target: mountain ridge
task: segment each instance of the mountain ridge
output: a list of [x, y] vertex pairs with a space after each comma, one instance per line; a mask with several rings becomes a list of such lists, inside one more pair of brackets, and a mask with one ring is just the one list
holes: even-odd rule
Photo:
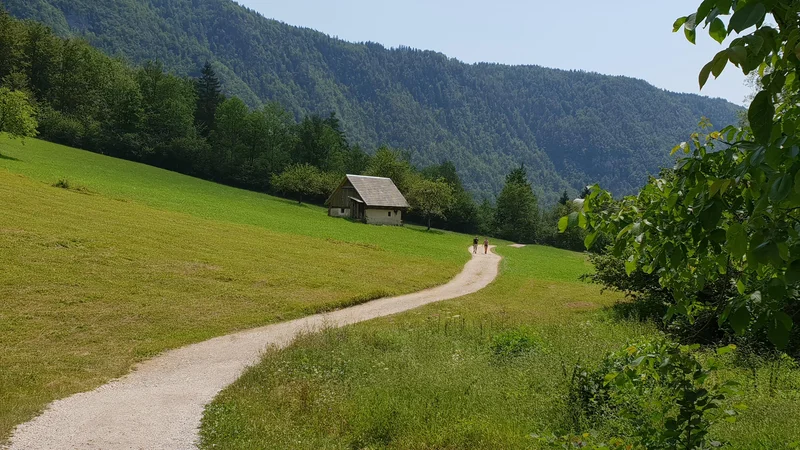
[[12, 15], [44, 22], [59, 34], [78, 35], [112, 55], [122, 56], [136, 63], [157, 58], [179, 74], [195, 75], [204, 61], [211, 60], [229, 94], [237, 95], [253, 107], [265, 101], [278, 101], [296, 115], [337, 113], [351, 141], [371, 150], [384, 144], [409, 150], [415, 165], [422, 166], [453, 160], [467, 187], [479, 197], [492, 197], [502, 185], [504, 176], [514, 165], [525, 164], [538, 194], [551, 203], [564, 188], [575, 193], [583, 186], [597, 181], [617, 194], [633, 193], [650, 175], [671, 162], [668, 150], [697, 129], [696, 124], [705, 115], [719, 128], [735, 121], [739, 107], [725, 100], [667, 91], [636, 78], [576, 70], [553, 69], [537, 65], [509, 65], [489, 62], [466, 63], [437, 51], [401, 46], [392, 49], [375, 42], [354, 43], [305, 27], [287, 24], [227, 0], [72, 1], [64, 0], [1, 0]]

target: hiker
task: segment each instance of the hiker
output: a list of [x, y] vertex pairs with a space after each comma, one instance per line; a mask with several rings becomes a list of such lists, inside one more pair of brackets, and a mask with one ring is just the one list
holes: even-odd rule
[[477, 251], [479, 240], [478, 236], [475, 236], [473, 242], [473, 254], [477, 254]]
[[488, 238], [485, 238], [483, 243], [484, 247], [485, 254], [488, 254], [488, 249], [489, 243]]

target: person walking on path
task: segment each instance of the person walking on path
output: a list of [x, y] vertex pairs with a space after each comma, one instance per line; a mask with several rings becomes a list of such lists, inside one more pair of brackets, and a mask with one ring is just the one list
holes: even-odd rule
[[473, 254], [477, 254], [477, 251], [479, 240], [478, 236], [475, 236], [473, 240]]
[[485, 238], [483, 243], [484, 247], [485, 254], [488, 254], [488, 250], [489, 244], [488, 238]]

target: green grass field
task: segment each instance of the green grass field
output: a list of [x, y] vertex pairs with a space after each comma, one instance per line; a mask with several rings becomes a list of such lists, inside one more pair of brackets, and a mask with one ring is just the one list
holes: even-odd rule
[[[444, 232], [427, 233], [416, 227], [373, 227], [327, 217], [324, 209], [210, 183], [147, 166], [30, 139], [23, 144], [0, 136], [0, 369], [0, 442], [15, 425], [31, 418], [52, 400], [92, 388], [129, 371], [133, 364], [162, 351], [241, 329], [262, 325], [383, 295], [408, 292], [445, 282], [462, 269], [470, 237]], [[59, 180], [67, 180], [69, 189], [54, 186]]]
[[[389, 294], [408, 292], [444, 282], [459, 271], [469, 256], [464, 250], [471, 237], [450, 233], [426, 233], [416, 227], [373, 227], [326, 217], [324, 209], [210, 183], [151, 167], [34, 140], [21, 142], [0, 139], [0, 443], [17, 424], [31, 418], [52, 400], [95, 387], [130, 370], [133, 364], [165, 350], [227, 333]], [[620, 320], [607, 309], [622, 298], [576, 279], [591, 269], [584, 255], [545, 247], [502, 248], [501, 274], [496, 282], [476, 294], [346, 328], [303, 337], [285, 351], [273, 351], [209, 405], [201, 428], [204, 448], [536, 448], [531, 434], [558, 430], [569, 422], [565, 396], [575, 363], [591, 366], [631, 339], [657, 335], [655, 325]], [[720, 377], [738, 380], [747, 392], [740, 400], [749, 406], [737, 423], [720, 425], [714, 432], [740, 449], [774, 449], [800, 437], [800, 371], [790, 362], [742, 362], [729, 357]], [[532, 342], [530, 351], [513, 357], [497, 357], [492, 344], [510, 333]]]
[[[606, 308], [621, 299], [616, 293], [600, 294], [600, 287], [577, 281], [579, 275], [591, 270], [583, 255], [544, 247], [508, 248], [497, 248], [504, 258], [499, 279], [481, 292], [398, 315], [302, 338], [286, 350], [269, 352], [262, 361], [226, 390], [207, 408], [202, 427], [202, 448], [292, 448], [487, 449], [538, 448], [532, 433], [547, 434], [570, 425], [567, 396], [572, 370], [576, 363], [591, 366], [632, 339], [657, 336], [656, 326], [619, 320]], [[738, 380], [748, 392], [741, 400], [749, 406], [736, 423], [718, 427], [714, 433], [733, 444], [730, 448], [779, 449], [800, 436], [800, 371], [783, 368], [776, 372], [767, 365], [756, 366], [755, 376], [729, 358], [720, 376]], [[509, 334], [526, 337], [533, 344], [529, 351], [514, 357], [497, 356], [492, 343]]]

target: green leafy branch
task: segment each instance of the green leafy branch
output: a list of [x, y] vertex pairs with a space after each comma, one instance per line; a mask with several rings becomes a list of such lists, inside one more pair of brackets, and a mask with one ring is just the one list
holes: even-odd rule
[[[734, 33], [738, 35], [701, 70], [699, 80], [702, 88], [712, 73], [716, 78], [730, 62], [746, 74], [758, 70], [762, 88], [748, 109], [749, 128], [731, 127], [707, 134], [696, 133], [672, 150], [685, 153], [669, 177], [652, 178], [638, 195], [616, 201], [598, 186], [594, 186], [579, 211], [561, 219], [559, 229], [577, 226], [587, 229], [586, 246], [590, 248], [600, 234], [614, 238], [613, 253], [626, 259], [626, 270], [629, 274], [636, 270], [657, 274], [661, 285], [671, 291], [675, 299], [665, 319], [677, 313], [691, 317], [701, 306], [695, 298], [706, 285], [724, 276], [737, 286], [738, 295], [731, 297], [719, 312], [719, 324], [728, 323], [738, 334], [765, 328], [769, 338], [779, 349], [788, 345], [793, 327], [792, 311], [796, 309], [800, 276], [800, 142], [796, 134], [800, 112], [800, 82], [796, 73], [800, 62], [800, 32], [798, 2], [766, 1], [704, 0], [695, 13], [675, 21], [674, 32], [683, 28], [688, 41], [695, 43], [697, 26], [704, 25], [712, 38], [721, 43]], [[777, 26], [766, 24], [771, 16]], [[721, 19], [730, 16], [727, 24]]]

